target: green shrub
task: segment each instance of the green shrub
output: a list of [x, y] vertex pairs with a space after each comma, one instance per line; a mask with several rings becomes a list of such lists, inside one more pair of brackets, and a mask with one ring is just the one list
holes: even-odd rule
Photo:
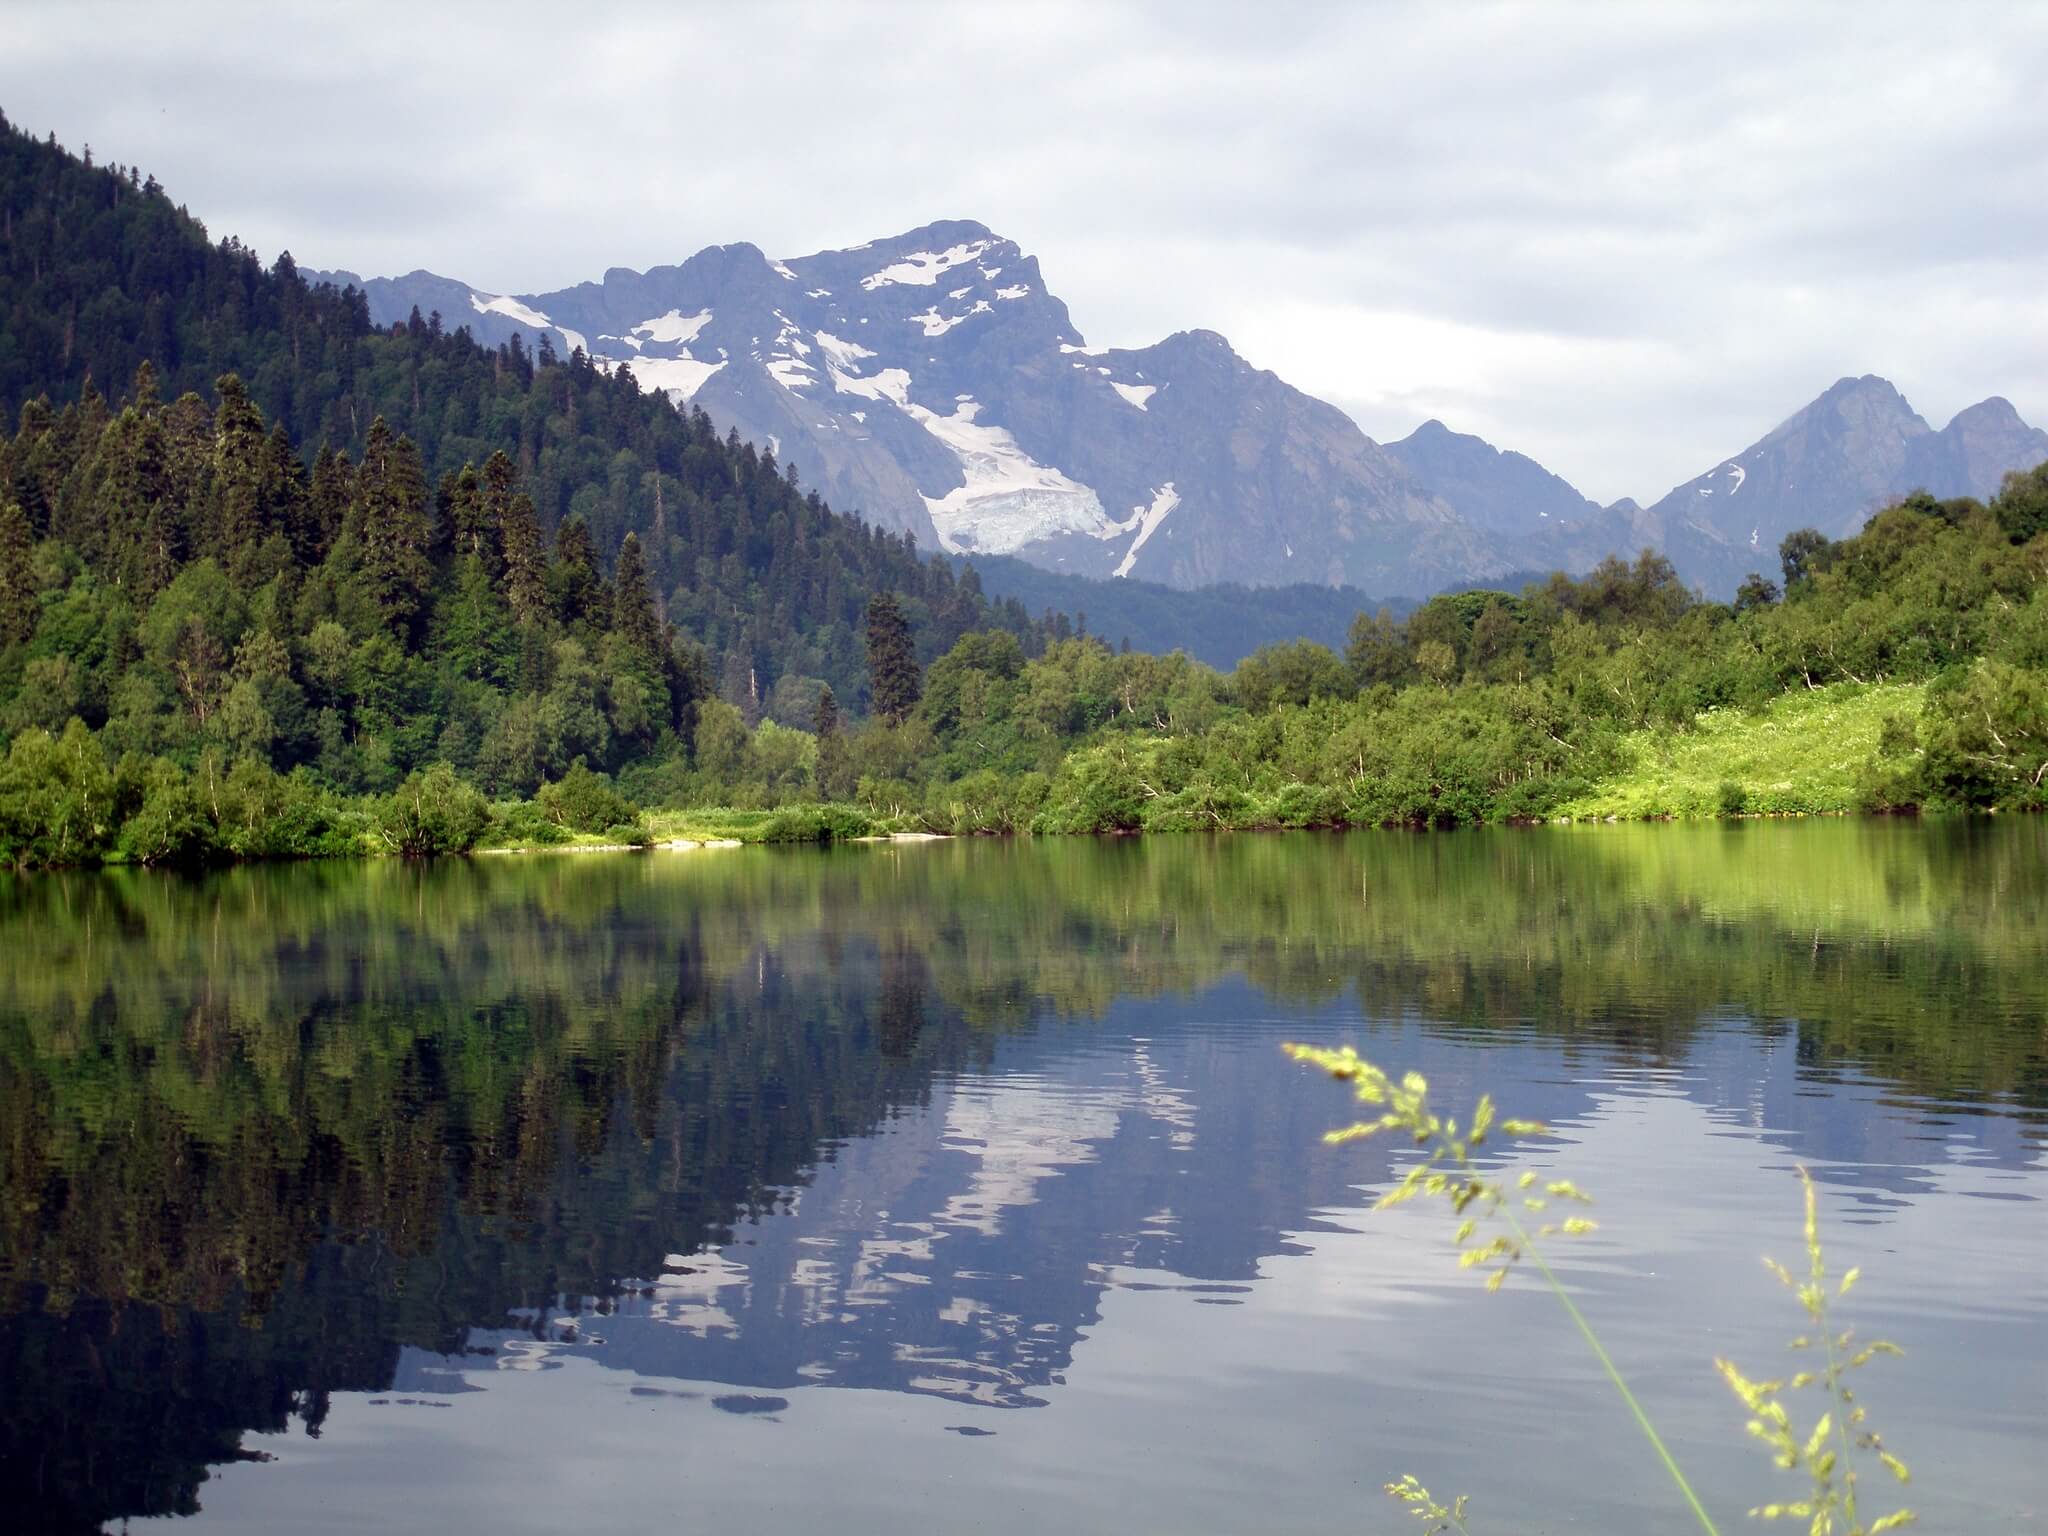
[[494, 803], [483, 840], [492, 846], [513, 848], [555, 845], [569, 841], [572, 836], [569, 830], [553, 820], [539, 804], [530, 800]]
[[55, 867], [96, 864], [113, 848], [117, 827], [116, 785], [102, 749], [83, 722], [74, 717], [57, 738], [42, 730], [27, 730], [17, 737], [0, 772], [0, 864], [31, 867]]
[[490, 821], [489, 808], [480, 792], [458, 778], [453, 768], [443, 761], [413, 774], [379, 803], [375, 818], [375, 832], [386, 847], [407, 858], [469, 852], [478, 843]]
[[775, 843], [832, 842], [870, 835], [875, 829], [874, 820], [858, 807], [836, 804], [789, 807], [770, 813], [753, 834], [752, 840]]
[[559, 825], [573, 830], [594, 833], [619, 824], [638, 823], [641, 808], [617, 792], [608, 775], [591, 771], [579, 758], [558, 782], [543, 785], [535, 797], [547, 815]]
[[122, 825], [118, 845], [121, 855], [134, 862], [158, 867], [193, 867], [225, 857], [227, 852], [217, 842], [215, 825], [200, 804], [182, 770], [166, 759], [156, 758], [143, 771], [141, 805]]
[[1725, 817], [1734, 817], [1742, 815], [1748, 807], [1748, 792], [1742, 784], [1733, 780], [1723, 779], [1717, 788], [1717, 807], [1719, 814]]

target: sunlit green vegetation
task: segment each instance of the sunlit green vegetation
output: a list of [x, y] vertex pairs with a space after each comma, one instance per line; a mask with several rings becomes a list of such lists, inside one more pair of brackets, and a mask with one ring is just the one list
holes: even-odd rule
[[2041, 808], [2048, 793], [2048, 469], [2014, 476], [1988, 505], [1913, 495], [1846, 541], [1798, 531], [1729, 606], [1697, 599], [1654, 552], [1512, 591], [1447, 593], [1404, 617], [1359, 614], [1343, 654], [1308, 641], [1266, 646], [1223, 674], [1185, 656], [1118, 652], [1059, 617], [986, 601], [975, 576], [827, 508], [782, 465], [582, 358], [484, 349], [430, 317], [372, 332], [358, 295], [307, 285], [285, 257], [269, 270], [233, 241], [216, 247], [153, 186], [0, 127], [0, 180], [16, 231], [0, 252], [20, 301], [4, 313], [0, 401], [20, 403], [0, 463], [0, 865], [58, 866], [640, 844], [659, 836], [802, 842], [914, 829], [945, 833], [1117, 833], [1957, 807]]

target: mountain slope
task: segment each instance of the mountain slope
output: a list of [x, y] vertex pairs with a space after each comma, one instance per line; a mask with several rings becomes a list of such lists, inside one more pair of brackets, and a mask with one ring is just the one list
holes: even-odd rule
[[1856, 532], [1871, 513], [1913, 489], [1925, 489], [1940, 498], [1993, 495], [2006, 473], [2048, 460], [2048, 434], [2027, 426], [2004, 399], [1992, 398], [1960, 412], [1940, 433], [1933, 430], [1888, 380], [1868, 375], [1843, 379], [1749, 447], [1673, 490], [1650, 510], [1651, 516], [1697, 523], [1767, 570], [1784, 535], [1811, 526], [1837, 538]]
[[1563, 479], [1521, 453], [1500, 450], [1476, 436], [1455, 432], [1434, 418], [1406, 438], [1386, 445], [1386, 451], [1477, 528], [1521, 538], [1543, 533], [1543, 523], [1562, 524], [1584, 520], [1602, 510]]
[[950, 220], [858, 247], [776, 262], [749, 244], [710, 247], [676, 266], [607, 272], [602, 281], [547, 294], [500, 296], [423, 272], [359, 283], [377, 324], [406, 323], [415, 308], [494, 341], [589, 353], [602, 369], [629, 368], [641, 384], [702, 407], [717, 422], [794, 464], [836, 504], [950, 553], [1015, 556], [1048, 570], [1088, 577], [1137, 577], [1186, 590], [1223, 581], [1258, 587], [1308, 583], [1418, 596], [1531, 568], [1585, 571], [1604, 557], [1660, 549], [1690, 583], [1725, 598], [1749, 570], [1771, 571], [1783, 535], [1803, 526], [1846, 535], [1878, 507], [1921, 486], [1941, 496], [1992, 494], [2006, 472], [2048, 459], [2048, 439], [1997, 397], [1969, 408], [1936, 433], [1885, 379], [1845, 378], [1750, 446], [1644, 508], [1628, 498], [1601, 508], [1534, 460], [1430, 421], [1399, 443], [1376, 445], [1346, 415], [1247, 363], [1214, 331], [1186, 330], [1145, 349], [1090, 349], [1030, 255], [976, 222]]
[[[143, 498], [103, 494], [87, 472], [118, 409], [108, 407], [147, 361], [179, 433], [173, 464], [206, 456], [217, 378], [238, 373], [261, 420], [275, 423], [309, 463], [326, 447], [362, 464], [376, 418], [417, 445], [427, 485], [501, 450], [518, 468], [544, 534], [578, 517], [605, 562], [636, 532], [658, 609], [704, 649], [713, 682], [737, 703], [789, 676], [830, 682], [848, 709], [859, 710], [867, 674], [861, 624], [869, 596], [890, 591], [905, 599], [927, 660], [967, 630], [998, 624], [1036, 646], [1038, 629], [1015, 605], [992, 604], [948, 561], [923, 558], [901, 538], [833, 510], [754, 450], [713, 435], [707, 420], [569, 358], [536, 368], [533, 357], [420, 327], [376, 330], [360, 296], [311, 281], [284, 256], [269, 270], [234, 240], [217, 243], [153, 183], [120, 167], [95, 166], [0, 122], [0, 314], [0, 410], [15, 433], [0, 454], [0, 502], [20, 500], [35, 538], [59, 529], [76, 548], [91, 548]], [[182, 558], [217, 519], [206, 499], [177, 511], [169, 558]], [[161, 445], [130, 467], [157, 476]], [[88, 694], [89, 718], [108, 703]]]
[[405, 321], [415, 305], [491, 340], [520, 333], [529, 344], [585, 349], [606, 369], [628, 366], [643, 385], [668, 391], [797, 465], [832, 501], [954, 553], [1015, 554], [1049, 568], [1093, 576], [1139, 576], [1186, 588], [1211, 582], [1356, 584], [1375, 591], [1419, 591], [1508, 569], [1489, 540], [1336, 409], [1249, 365], [1215, 332], [1185, 331], [1145, 349], [1090, 349], [1031, 257], [978, 223], [949, 220], [858, 247], [775, 262], [748, 244], [709, 248], [677, 266], [607, 273], [602, 281], [543, 295], [497, 296], [421, 273], [361, 284], [378, 324]]

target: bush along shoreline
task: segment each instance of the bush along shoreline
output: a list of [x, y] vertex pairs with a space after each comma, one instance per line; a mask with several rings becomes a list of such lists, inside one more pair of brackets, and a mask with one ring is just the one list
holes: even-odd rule
[[[658, 591], [656, 569], [630, 531], [607, 562], [578, 514], [557, 523], [549, 555], [519, 468], [501, 453], [429, 491], [407, 442], [372, 423], [376, 454], [358, 470], [330, 457], [312, 476], [227, 377], [218, 407], [157, 405], [146, 376], [129, 406], [34, 407], [0, 457], [0, 866], [157, 865], [688, 841], [821, 842], [890, 834], [1103, 834], [2045, 807], [2048, 803], [2048, 465], [2011, 477], [1991, 503], [1912, 496], [1839, 542], [1805, 530], [1783, 541], [1779, 582], [1753, 575], [1727, 605], [1691, 593], [1654, 551], [1507, 591], [1465, 591], [1433, 597], [1404, 618], [1360, 613], [1343, 654], [1307, 640], [1260, 649], [1223, 674], [1188, 657], [1116, 649], [1061, 615], [1004, 628], [968, 574], [947, 590], [874, 590], [817, 672], [781, 671], [772, 648], [711, 653], [673, 622], [694, 600], [687, 578]], [[185, 482], [162, 471], [177, 421], [191, 451]], [[914, 551], [894, 548], [887, 576], [920, 571]], [[736, 454], [695, 422], [705, 456]]]
[[892, 832], [1076, 834], [2043, 806], [2048, 797], [2048, 464], [2010, 476], [1989, 500], [1910, 494], [1846, 539], [1793, 530], [1724, 603], [1690, 590], [1654, 550], [1506, 590], [1444, 592], [1405, 613], [1359, 613], [1341, 650], [1307, 640], [1264, 646], [1224, 673], [1180, 653], [1144, 654], [1070, 616], [986, 596], [975, 568], [830, 508], [787, 464], [574, 349], [488, 347], [438, 313], [373, 327], [364, 299], [208, 233], [134, 169], [98, 166], [0, 122], [0, 182], [32, 234], [0, 249], [22, 291], [0, 384], [0, 868], [464, 851], [501, 846], [636, 846], [648, 839], [827, 840]]
[[[1419, 814], [1403, 807], [1398, 785], [1337, 786], [1292, 780], [1223, 788], [1174, 771], [1177, 739], [1156, 736], [1073, 751], [1053, 774], [975, 775], [937, 787], [921, 804], [876, 804], [876, 785], [862, 784], [864, 803], [793, 801], [770, 807], [645, 808], [581, 761], [529, 799], [491, 800], [446, 762], [428, 764], [383, 796], [341, 795], [304, 770], [282, 775], [250, 756], [226, 765], [209, 752], [188, 772], [166, 758], [107, 760], [98, 739], [76, 718], [59, 734], [24, 732], [0, 766], [0, 854], [17, 869], [123, 864], [188, 868], [244, 861], [799, 844], [981, 835], [1093, 835], [1704, 819], [1999, 809], [1998, 802], [1936, 801], [1900, 790], [1928, 772], [1911, 710], [1940, 714], [1945, 699], [1917, 686], [1836, 685], [1728, 719], [1705, 716], [1679, 741], [1623, 741], [1599, 781], [1551, 780], [1538, 793], [1471, 797], [1469, 814]], [[1967, 678], [1951, 687], [1948, 708], [1969, 707], [1984, 685]], [[1306, 708], [1286, 723], [1319, 732], [1329, 723]], [[2019, 797], [2016, 808], [2041, 809], [2041, 797]]]

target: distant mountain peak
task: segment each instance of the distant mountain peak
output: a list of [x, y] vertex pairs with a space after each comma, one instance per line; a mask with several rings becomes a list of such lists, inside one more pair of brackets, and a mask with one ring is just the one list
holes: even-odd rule
[[2003, 397], [1994, 395], [1964, 408], [1953, 417], [1945, 430], [1953, 431], [1963, 427], [2016, 427], [2022, 430], [2030, 430], [2010, 401]]
[[1397, 443], [1387, 444], [1387, 451], [1425, 486], [1445, 499], [1465, 517], [1491, 532], [1524, 538], [1546, 534], [1547, 529], [1574, 523], [1598, 511], [1594, 504], [1570, 484], [1525, 455], [1499, 449], [1478, 436], [1454, 431], [1434, 418]]
[[1934, 433], [1886, 378], [1848, 375], [1751, 446], [1644, 510], [1628, 498], [1602, 509], [1534, 460], [1433, 419], [1383, 448], [1340, 411], [1244, 360], [1219, 331], [1190, 327], [1143, 347], [1089, 347], [1029, 253], [979, 220], [949, 217], [855, 246], [778, 259], [748, 241], [706, 247], [673, 266], [608, 269], [601, 280], [542, 294], [499, 294], [424, 272], [358, 283], [378, 324], [402, 323], [415, 305], [495, 346], [511, 338], [573, 352], [703, 410], [795, 468], [835, 505], [954, 553], [1011, 554], [1066, 574], [1137, 577], [1185, 587], [1226, 580], [1254, 585], [1349, 584], [1389, 596], [1561, 565], [1575, 569], [1652, 543], [1667, 550], [1690, 579], [1726, 589], [1791, 527], [1846, 528], [1914, 484], [1945, 494], [1988, 494], [2005, 470], [2048, 458], [2048, 441], [1994, 396]]

